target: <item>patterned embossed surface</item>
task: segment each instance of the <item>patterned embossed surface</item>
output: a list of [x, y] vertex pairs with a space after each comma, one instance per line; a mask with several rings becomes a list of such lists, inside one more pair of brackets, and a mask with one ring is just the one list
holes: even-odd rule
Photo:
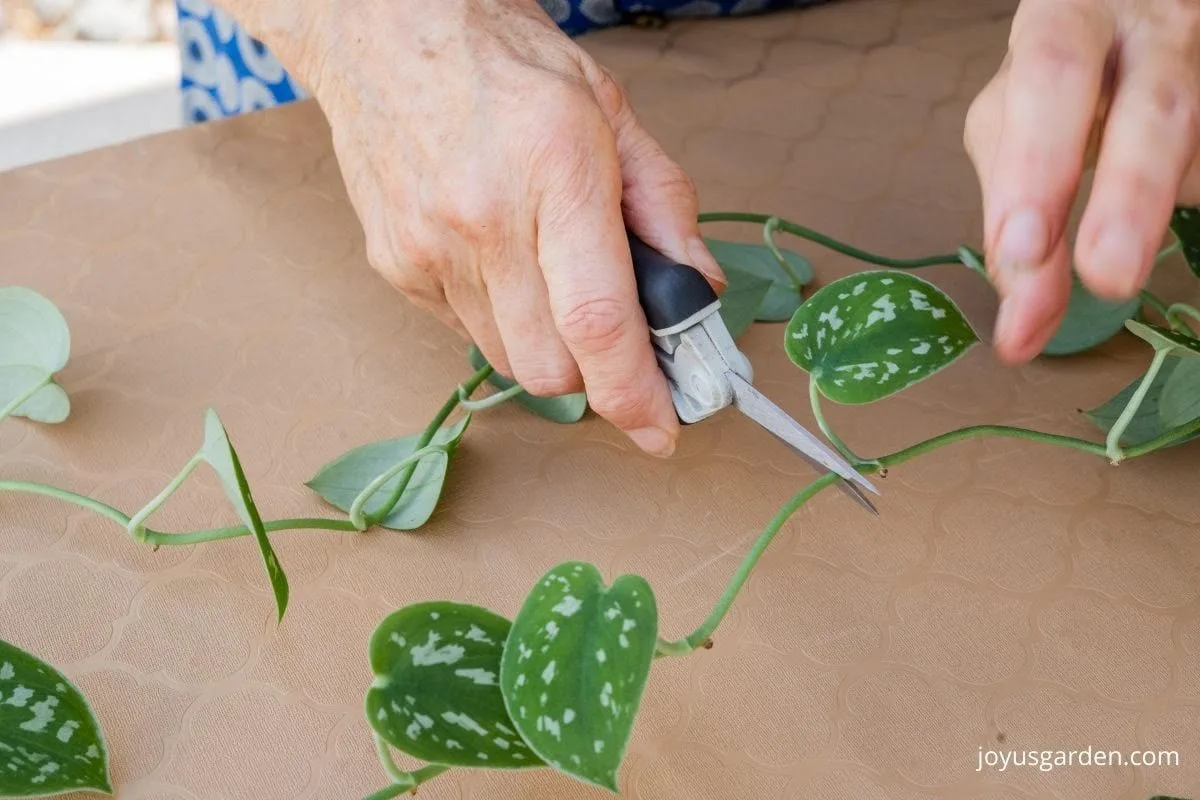
[[[655, 800], [905, 800], [1130, 799], [1200, 788], [1200, 513], [1194, 445], [1114, 468], [1091, 456], [1009, 441], [970, 441], [904, 465], [882, 481], [881, 520], [872, 520], [835, 492], [819, 496], [780, 536], [707, 653], [656, 665], [623, 777], [624, 796]], [[753, 535], [811, 473], [736, 414], [689, 429], [671, 462], [643, 458], [601, 422], [561, 428], [508, 407], [477, 418], [466, 436], [442, 510], [420, 534], [295, 532], [273, 537], [293, 584], [293, 603], [281, 628], [250, 540], [151, 552], [90, 513], [32, 497], [0, 496], [0, 634], [57, 661], [88, 692], [109, 735], [119, 796], [131, 800], [345, 800], [383, 785], [361, 714], [368, 632], [394, 606], [434, 598], [463, 599], [513, 614], [536, 575], [563, 559], [590, 559], [607, 574], [637, 570], [657, 588], [668, 636], [689, 631], [715, 598]], [[13, 421], [0, 426], [0, 473], [61, 484], [133, 510], [158, 491], [198, 445], [206, 405], [222, 414], [267, 518], [326, 513], [302, 484], [320, 465], [355, 444], [418, 430], [465, 373], [464, 346], [398, 298], [369, 269], [318, 110], [305, 104], [0, 176], [0, 276], [33, 287], [59, 303], [74, 330], [74, 358], [61, 380], [75, 401], [72, 420], [52, 429]], [[645, 122], [696, 177], [705, 209], [771, 211], [892, 255], [919, 255], [978, 243], [978, 190], [960, 144], [963, 112], [1001, 57], [1014, 0], [846, 0], [804, 13], [604, 33], [583, 42], [624, 79]], [[882, 453], [953, 426], [996, 421], [1095, 437], [1075, 410], [1104, 400], [1145, 364], [1147, 348], [1125, 335], [1092, 355], [1006, 370], [982, 347], [926, 384], [875, 407], [829, 410], [852, 447]], [[976, 772], [979, 748], [1052, 749], [1178, 749], [1183, 765], [1150, 769], [1091, 767]], [[605, 797], [552, 774], [454, 773], [420, 790], [428, 800]], [[760, 326], [744, 339], [766, 391], [808, 422], [802, 377], [785, 361], [778, 326]], [[207, 474], [162, 509], [156, 527], [180, 531], [236, 521]], [[930, 272], [986, 334], [995, 309], [990, 292], [964, 268]], [[855, 267], [844, 259], [809, 249], [825, 281]], [[1182, 270], [1168, 267], [1156, 282], [1183, 300]], [[755, 241], [755, 228], [714, 225], [711, 233]]]

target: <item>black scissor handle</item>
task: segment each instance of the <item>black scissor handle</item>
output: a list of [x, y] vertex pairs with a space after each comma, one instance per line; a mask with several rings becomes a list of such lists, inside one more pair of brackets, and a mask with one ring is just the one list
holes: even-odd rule
[[701, 272], [691, 266], [679, 263], [654, 249], [633, 234], [627, 232], [640, 301], [651, 330], [655, 332], [668, 330], [688, 320], [718, 301], [718, 296]]

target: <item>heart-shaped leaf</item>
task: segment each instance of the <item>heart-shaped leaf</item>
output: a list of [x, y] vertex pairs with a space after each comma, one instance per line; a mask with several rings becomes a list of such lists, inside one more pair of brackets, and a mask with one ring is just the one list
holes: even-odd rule
[[432, 763], [464, 767], [523, 768], [545, 766], [521, 738], [507, 712], [499, 685], [502, 651], [512, 623], [486, 609], [460, 603], [430, 602], [403, 607], [386, 618], [376, 629], [369, 644], [370, 662], [376, 678], [365, 700], [368, 721], [385, 741], [408, 755]]
[[255, 504], [239, 459], [216, 412], [209, 408], [206, 414], [204, 442], [199, 455], [216, 473], [225, 493], [246, 526], [252, 533], [259, 548], [276, 602], [278, 618], [282, 619], [287, 606], [289, 593], [288, 581], [268, 538]]
[[[1160, 402], [1167, 383], [1175, 371], [1183, 364], [1200, 363], [1190, 359], [1186, 360], [1168, 356], [1153, 379], [1145, 396], [1120, 439], [1120, 444], [1125, 447], [1137, 446], [1153, 440], [1173, 426], [1165, 425], [1160, 410]], [[1089, 420], [1106, 433], [1110, 431], [1132, 399], [1142, 382], [1141, 376], [1131, 382], [1110, 400], [1083, 413]], [[1200, 437], [1200, 433], [1172, 444], [1174, 446]]]
[[725, 268], [725, 274], [728, 281], [727, 287], [720, 298], [720, 314], [732, 337], [737, 339], [754, 323], [759, 310], [772, 286], [771, 280], [733, 268]]
[[[330, 504], [347, 513], [357, 497], [372, 481], [415, 452], [419, 434], [401, 438], [371, 443], [353, 449], [326, 465], [306, 484]], [[472, 418], [468, 414], [453, 425], [439, 429], [432, 438], [431, 444], [447, 446], [448, 452], [445, 456], [435, 453], [420, 459], [401, 498], [380, 525], [393, 530], [415, 530], [428, 522], [437, 506], [443, 490], [450, 461]], [[384, 484], [365, 505], [367, 515], [371, 516], [379, 511], [401, 479], [401, 474]]]
[[107, 749], [100, 726], [83, 694], [58, 670], [30, 653], [0, 639], [0, 797], [37, 797], [83, 791], [112, 794], [107, 761]]
[[[553, 397], [541, 397], [522, 392], [513, 398], [513, 401], [530, 411], [551, 421], [562, 424], [571, 424], [579, 421], [588, 409], [586, 393], [577, 393]], [[481, 369], [489, 363], [475, 345], [468, 347], [468, 360], [472, 369], [477, 370]], [[501, 392], [516, 385], [513, 381], [493, 372], [488, 379], [489, 383]]]
[[1067, 312], [1053, 337], [1043, 350], [1045, 355], [1068, 355], [1082, 352], [1102, 344], [1123, 330], [1125, 322], [1133, 318], [1141, 306], [1141, 301], [1138, 297], [1122, 302], [1113, 302], [1099, 299], [1087, 289], [1078, 278], [1073, 276], [1070, 297]]
[[24, 417], [36, 422], [47, 423], [60, 423], [68, 418], [70, 411], [70, 399], [64, 390], [50, 379], [49, 375], [39, 368], [25, 365], [0, 365], [0, 418], [4, 409], [19, 401], [10, 413], [13, 416]]
[[643, 578], [624, 574], [606, 589], [600, 573], [590, 564], [570, 562], [554, 567], [539, 580], [513, 622], [502, 656], [500, 682], [506, 706], [517, 729], [533, 751], [552, 767], [583, 781], [616, 791], [618, 771], [623, 760], [654, 655], [657, 638], [657, 609], [653, 591]]
[[1188, 358], [1179, 360], [1175, 368], [1163, 383], [1162, 395], [1159, 404], [1159, 414], [1163, 428], [1167, 430], [1181, 426], [1200, 418], [1200, 359]]
[[792, 362], [812, 375], [821, 391], [831, 400], [849, 405], [874, 402], [929, 377], [955, 361], [977, 343], [979, 338], [955, 303], [933, 284], [908, 273], [880, 270], [859, 273], [834, 281], [818, 291], [798, 309], [785, 330], [785, 348]]
[[53, 376], [65, 367], [70, 355], [70, 333], [65, 318], [53, 303], [35, 291], [24, 287], [0, 287], [0, 419], [10, 414], [45, 423], [63, 422], [70, 413], [70, 405], [65, 392], [53, 382]]
[[[764, 244], [749, 244], [706, 238], [705, 242], [710, 252], [724, 271], [736, 270], [771, 281], [771, 285], [754, 318], [762, 322], [782, 322], [788, 320], [804, 301], [792, 278], [784, 269], [772, 251]], [[780, 252], [803, 286], [812, 282], [814, 275], [812, 264], [804, 257], [792, 251], [780, 247]]]
[[1180, 242], [1182, 253], [1187, 264], [1195, 276], [1200, 278], [1200, 206], [1177, 207], [1173, 213], [1170, 225], [1171, 230]]
[[1129, 330], [1152, 345], [1156, 351], [1167, 351], [1173, 356], [1184, 358], [1200, 358], [1200, 340], [1196, 340], [1177, 331], [1148, 323], [1129, 320], [1125, 324]]

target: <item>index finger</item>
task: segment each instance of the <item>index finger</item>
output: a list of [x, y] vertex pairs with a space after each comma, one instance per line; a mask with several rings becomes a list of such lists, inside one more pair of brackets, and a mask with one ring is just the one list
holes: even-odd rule
[[603, 125], [595, 128], [594, 140], [566, 146], [580, 147], [587, 157], [555, 178], [557, 185], [545, 194], [538, 215], [538, 255], [557, 329], [579, 367], [591, 408], [624, 432], [643, 450], [662, 457], [673, 453], [680, 426], [666, 380], [655, 358], [648, 325], [639, 300], [621, 207], [623, 181], [611, 129]]

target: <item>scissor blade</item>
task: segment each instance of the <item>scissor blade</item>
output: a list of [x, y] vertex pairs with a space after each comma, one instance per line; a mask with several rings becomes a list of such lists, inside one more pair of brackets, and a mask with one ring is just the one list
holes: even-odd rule
[[853, 497], [874, 514], [878, 514], [876, 508], [863, 493], [863, 489], [879, 495], [878, 489], [845, 460], [739, 375], [729, 371], [728, 378], [734, 391], [734, 404], [737, 408], [803, 457], [816, 468], [831, 471], [843, 478], [841, 485]]

